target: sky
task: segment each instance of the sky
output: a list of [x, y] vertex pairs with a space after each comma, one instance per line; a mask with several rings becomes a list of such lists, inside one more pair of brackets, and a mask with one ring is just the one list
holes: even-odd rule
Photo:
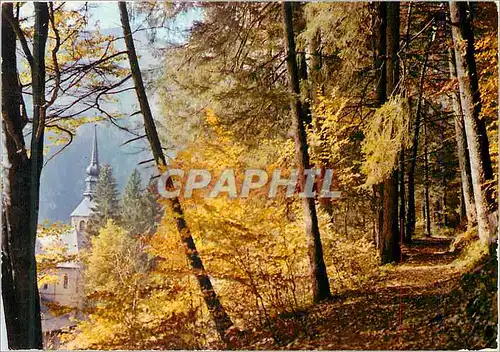
[[[98, 21], [100, 29], [112, 29], [121, 27], [120, 18], [117, 3], [117, 1], [88, 1], [92, 18], [92, 25]], [[202, 16], [200, 10], [191, 10], [185, 14], [178, 17], [174, 24], [179, 29], [184, 29], [189, 28], [194, 21]], [[32, 17], [34, 10], [33, 3], [28, 2], [23, 5], [21, 9], [21, 17]], [[81, 9], [85, 2], [83, 1], [67, 1], [64, 5], [66, 9], [71, 10]], [[139, 15], [135, 22], [131, 18], [132, 26], [141, 24]]]
[[105, 29], [112, 28], [120, 27], [120, 20], [117, 6], [116, 2], [101, 1], [92, 3], [98, 6], [92, 10], [92, 15], [96, 21], [99, 21], [101, 28]]

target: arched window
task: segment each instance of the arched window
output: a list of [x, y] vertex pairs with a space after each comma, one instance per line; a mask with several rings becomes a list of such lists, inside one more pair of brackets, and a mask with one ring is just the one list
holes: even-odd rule
[[81, 222], [80, 220], [79, 226], [79, 230], [82, 231], [85, 229], [85, 222], [83, 219]]
[[43, 286], [43, 290], [47, 290], [48, 288], [48, 284], [44, 284]]
[[68, 288], [68, 278], [67, 274], [65, 274], [63, 280], [63, 288], [66, 289]]

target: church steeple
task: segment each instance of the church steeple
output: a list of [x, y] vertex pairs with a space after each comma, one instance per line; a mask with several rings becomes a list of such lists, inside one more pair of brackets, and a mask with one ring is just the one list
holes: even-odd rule
[[98, 180], [100, 168], [98, 158], [97, 132], [97, 125], [94, 125], [94, 135], [92, 151], [91, 160], [90, 164], [86, 170], [87, 176], [85, 180], [86, 182], [86, 188], [83, 194], [85, 198], [86, 197], [92, 199], [94, 195], [95, 186]]

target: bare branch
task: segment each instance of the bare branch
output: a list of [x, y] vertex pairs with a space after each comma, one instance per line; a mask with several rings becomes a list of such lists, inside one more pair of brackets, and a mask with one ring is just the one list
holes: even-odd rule
[[68, 142], [60, 149], [44, 162], [44, 168], [50, 160], [51, 160], [58, 155], [71, 144], [74, 138], [74, 136], [72, 132], [56, 124], [51, 125], [47, 124], [46, 127], [52, 127], [56, 128], [61, 131], [67, 134], [68, 134], [69, 138], [70, 138]]

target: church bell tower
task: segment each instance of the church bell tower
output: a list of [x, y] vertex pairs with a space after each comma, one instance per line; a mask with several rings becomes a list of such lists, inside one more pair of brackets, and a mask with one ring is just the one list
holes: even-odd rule
[[[92, 148], [90, 165], [86, 169], [86, 173], [87, 175], [85, 179], [86, 187], [83, 193], [83, 198], [80, 203], [70, 215], [72, 227], [80, 234], [85, 232], [86, 225], [92, 214], [92, 210], [94, 206], [93, 202], [95, 189], [99, 176], [100, 169], [98, 157], [97, 128], [98, 127], [94, 126], [94, 135]], [[78, 236], [82, 238], [87, 236]]]

